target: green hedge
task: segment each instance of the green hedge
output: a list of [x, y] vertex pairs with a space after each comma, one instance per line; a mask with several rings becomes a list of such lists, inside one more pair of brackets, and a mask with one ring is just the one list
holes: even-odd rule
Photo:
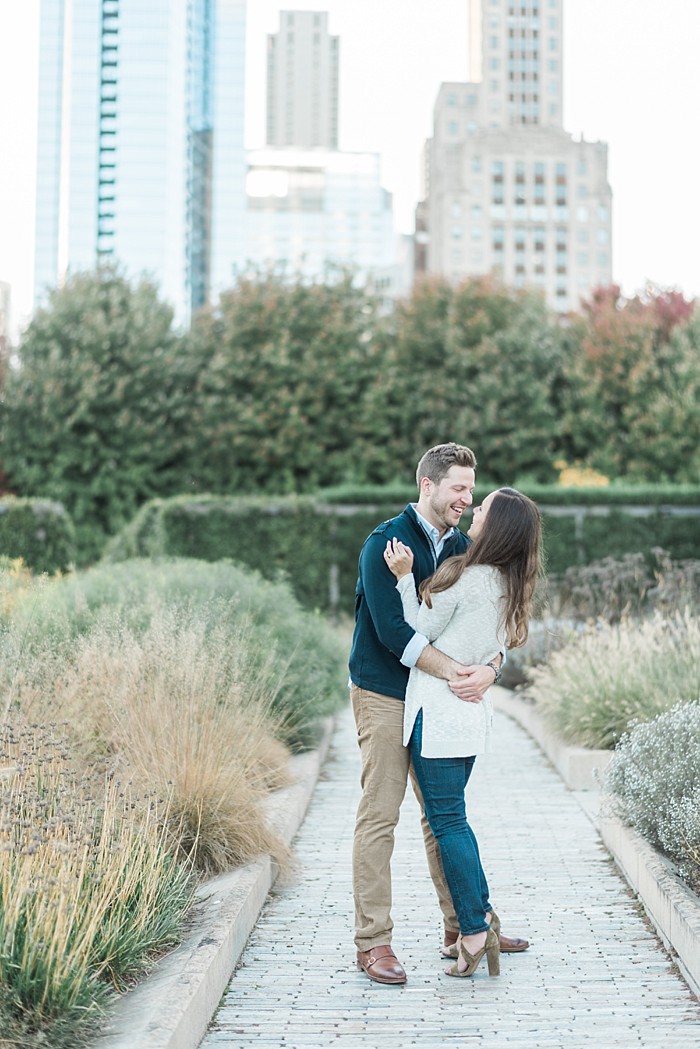
[[75, 539], [72, 521], [61, 504], [47, 500], [7, 496], [0, 499], [0, 555], [12, 558], [22, 558], [25, 564], [36, 572], [54, 573], [67, 570], [75, 560]]
[[[522, 481], [514, 483], [516, 487], [541, 505], [565, 506], [611, 506], [620, 505], [646, 507], [651, 506], [661, 507], [665, 506], [700, 507], [700, 485], [614, 485], [564, 487], [552, 484], [540, 484]], [[416, 498], [415, 486], [396, 483], [384, 486], [366, 486], [346, 485], [323, 489], [316, 493], [316, 498], [324, 503], [362, 505], [370, 503], [393, 501], [402, 506]], [[475, 496], [478, 501], [499, 485], [478, 473]]]
[[[105, 559], [115, 561], [136, 557], [193, 557], [208, 561], [229, 559], [258, 570], [266, 579], [287, 578], [303, 606], [335, 612], [352, 610], [359, 550], [366, 536], [379, 522], [395, 515], [415, 496], [411, 489], [369, 489], [372, 499], [350, 501], [358, 490], [347, 488], [320, 493], [315, 497], [287, 497], [275, 500], [258, 497], [186, 496], [149, 502], [107, 548]], [[530, 486], [527, 490], [534, 498], [542, 492], [566, 492], [576, 512], [566, 516], [547, 512], [547, 505], [539, 499], [542, 506], [548, 571], [561, 574], [567, 567], [629, 552], [647, 552], [660, 545], [675, 559], [700, 558], [699, 516], [672, 516], [659, 508], [640, 518], [616, 508], [618, 491], [611, 489], [558, 489]], [[652, 505], [651, 492], [644, 502], [638, 489], [627, 491], [627, 503], [636, 507]], [[595, 512], [587, 511], [581, 499], [581, 491], [595, 491], [599, 497]], [[676, 504], [668, 490], [657, 506]], [[602, 495], [615, 491], [612, 506], [604, 507]], [[688, 497], [683, 505], [696, 506]]]

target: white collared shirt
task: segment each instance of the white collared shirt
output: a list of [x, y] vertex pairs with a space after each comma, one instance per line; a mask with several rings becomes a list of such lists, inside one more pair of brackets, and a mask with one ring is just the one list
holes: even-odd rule
[[[412, 503], [418, 522], [430, 541], [434, 556], [435, 569], [445, 543], [458, 529], [451, 527], [441, 534], [439, 530], [418, 512], [416, 505]], [[414, 667], [424, 649], [429, 643], [428, 637], [420, 633], [415, 633], [405, 648], [400, 658], [400, 663], [409, 668]]]

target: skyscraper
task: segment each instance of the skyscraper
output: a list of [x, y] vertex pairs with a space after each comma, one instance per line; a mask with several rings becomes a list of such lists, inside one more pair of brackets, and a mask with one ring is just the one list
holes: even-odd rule
[[69, 271], [93, 267], [97, 261], [115, 260], [131, 275], [145, 273], [155, 279], [182, 323], [214, 292], [232, 282], [234, 266], [243, 261], [245, 206], [245, 156], [243, 134], [245, 0], [45, 0], [41, 0], [41, 17], [35, 287], [38, 300]]
[[339, 37], [328, 34], [328, 14], [324, 12], [300, 11], [281, 11], [278, 33], [268, 35], [267, 76], [267, 145], [276, 148], [310, 149], [319, 147], [331, 150], [338, 150], [338, 95]]
[[457, 280], [467, 276], [494, 273], [509, 285], [540, 288], [551, 306], [561, 312], [576, 308], [582, 296], [611, 281], [611, 192], [607, 177], [607, 146], [601, 142], [575, 141], [562, 126], [562, 32], [563, 0], [470, 0], [470, 82], [442, 84], [435, 107], [433, 134], [426, 151], [425, 198], [420, 207], [425, 268]]
[[328, 33], [328, 14], [323, 12], [281, 11], [279, 32], [268, 36], [267, 131], [268, 148], [249, 152], [246, 259], [256, 266], [281, 270], [292, 276], [323, 281], [336, 268], [351, 268], [357, 277], [388, 297], [406, 289], [405, 267], [399, 264], [391, 195], [381, 186], [380, 161], [378, 154], [338, 151], [338, 101], [339, 39]]

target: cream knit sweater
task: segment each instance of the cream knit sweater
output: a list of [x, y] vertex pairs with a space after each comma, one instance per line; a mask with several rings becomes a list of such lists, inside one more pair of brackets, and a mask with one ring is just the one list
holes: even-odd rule
[[[500, 571], [493, 566], [477, 565], [466, 569], [459, 580], [449, 589], [432, 595], [432, 609], [418, 602], [413, 574], [408, 573], [396, 583], [402, 599], [405, 619], [413, 629], [425, 635], [436, 648], [463, 664], [483, 664], [493, 659], [501, 649], [505, 652], [505, 633], [500, 621], [505, 587]], [[423, 710], [422, 756], [429, 758], [468, 756], [490, 750], [493, 710], [488, 691], [480, 703], [463, 702], [451, 692], [446, 681], [428, 674], [415, 667], [410, 672], [406, 695], [404, 719], [404, 745], [408, 745], [418, 711]]]

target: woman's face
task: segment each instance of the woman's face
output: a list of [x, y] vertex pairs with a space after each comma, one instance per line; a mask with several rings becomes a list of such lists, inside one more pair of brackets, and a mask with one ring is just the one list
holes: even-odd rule
[[472, 540], [476, 539], [482, 530], [491, 504], [497, 493], [498, 492], [492, 492], [485, 498], [481, 504], [473, 509], [472, 523], [467, 533]]

